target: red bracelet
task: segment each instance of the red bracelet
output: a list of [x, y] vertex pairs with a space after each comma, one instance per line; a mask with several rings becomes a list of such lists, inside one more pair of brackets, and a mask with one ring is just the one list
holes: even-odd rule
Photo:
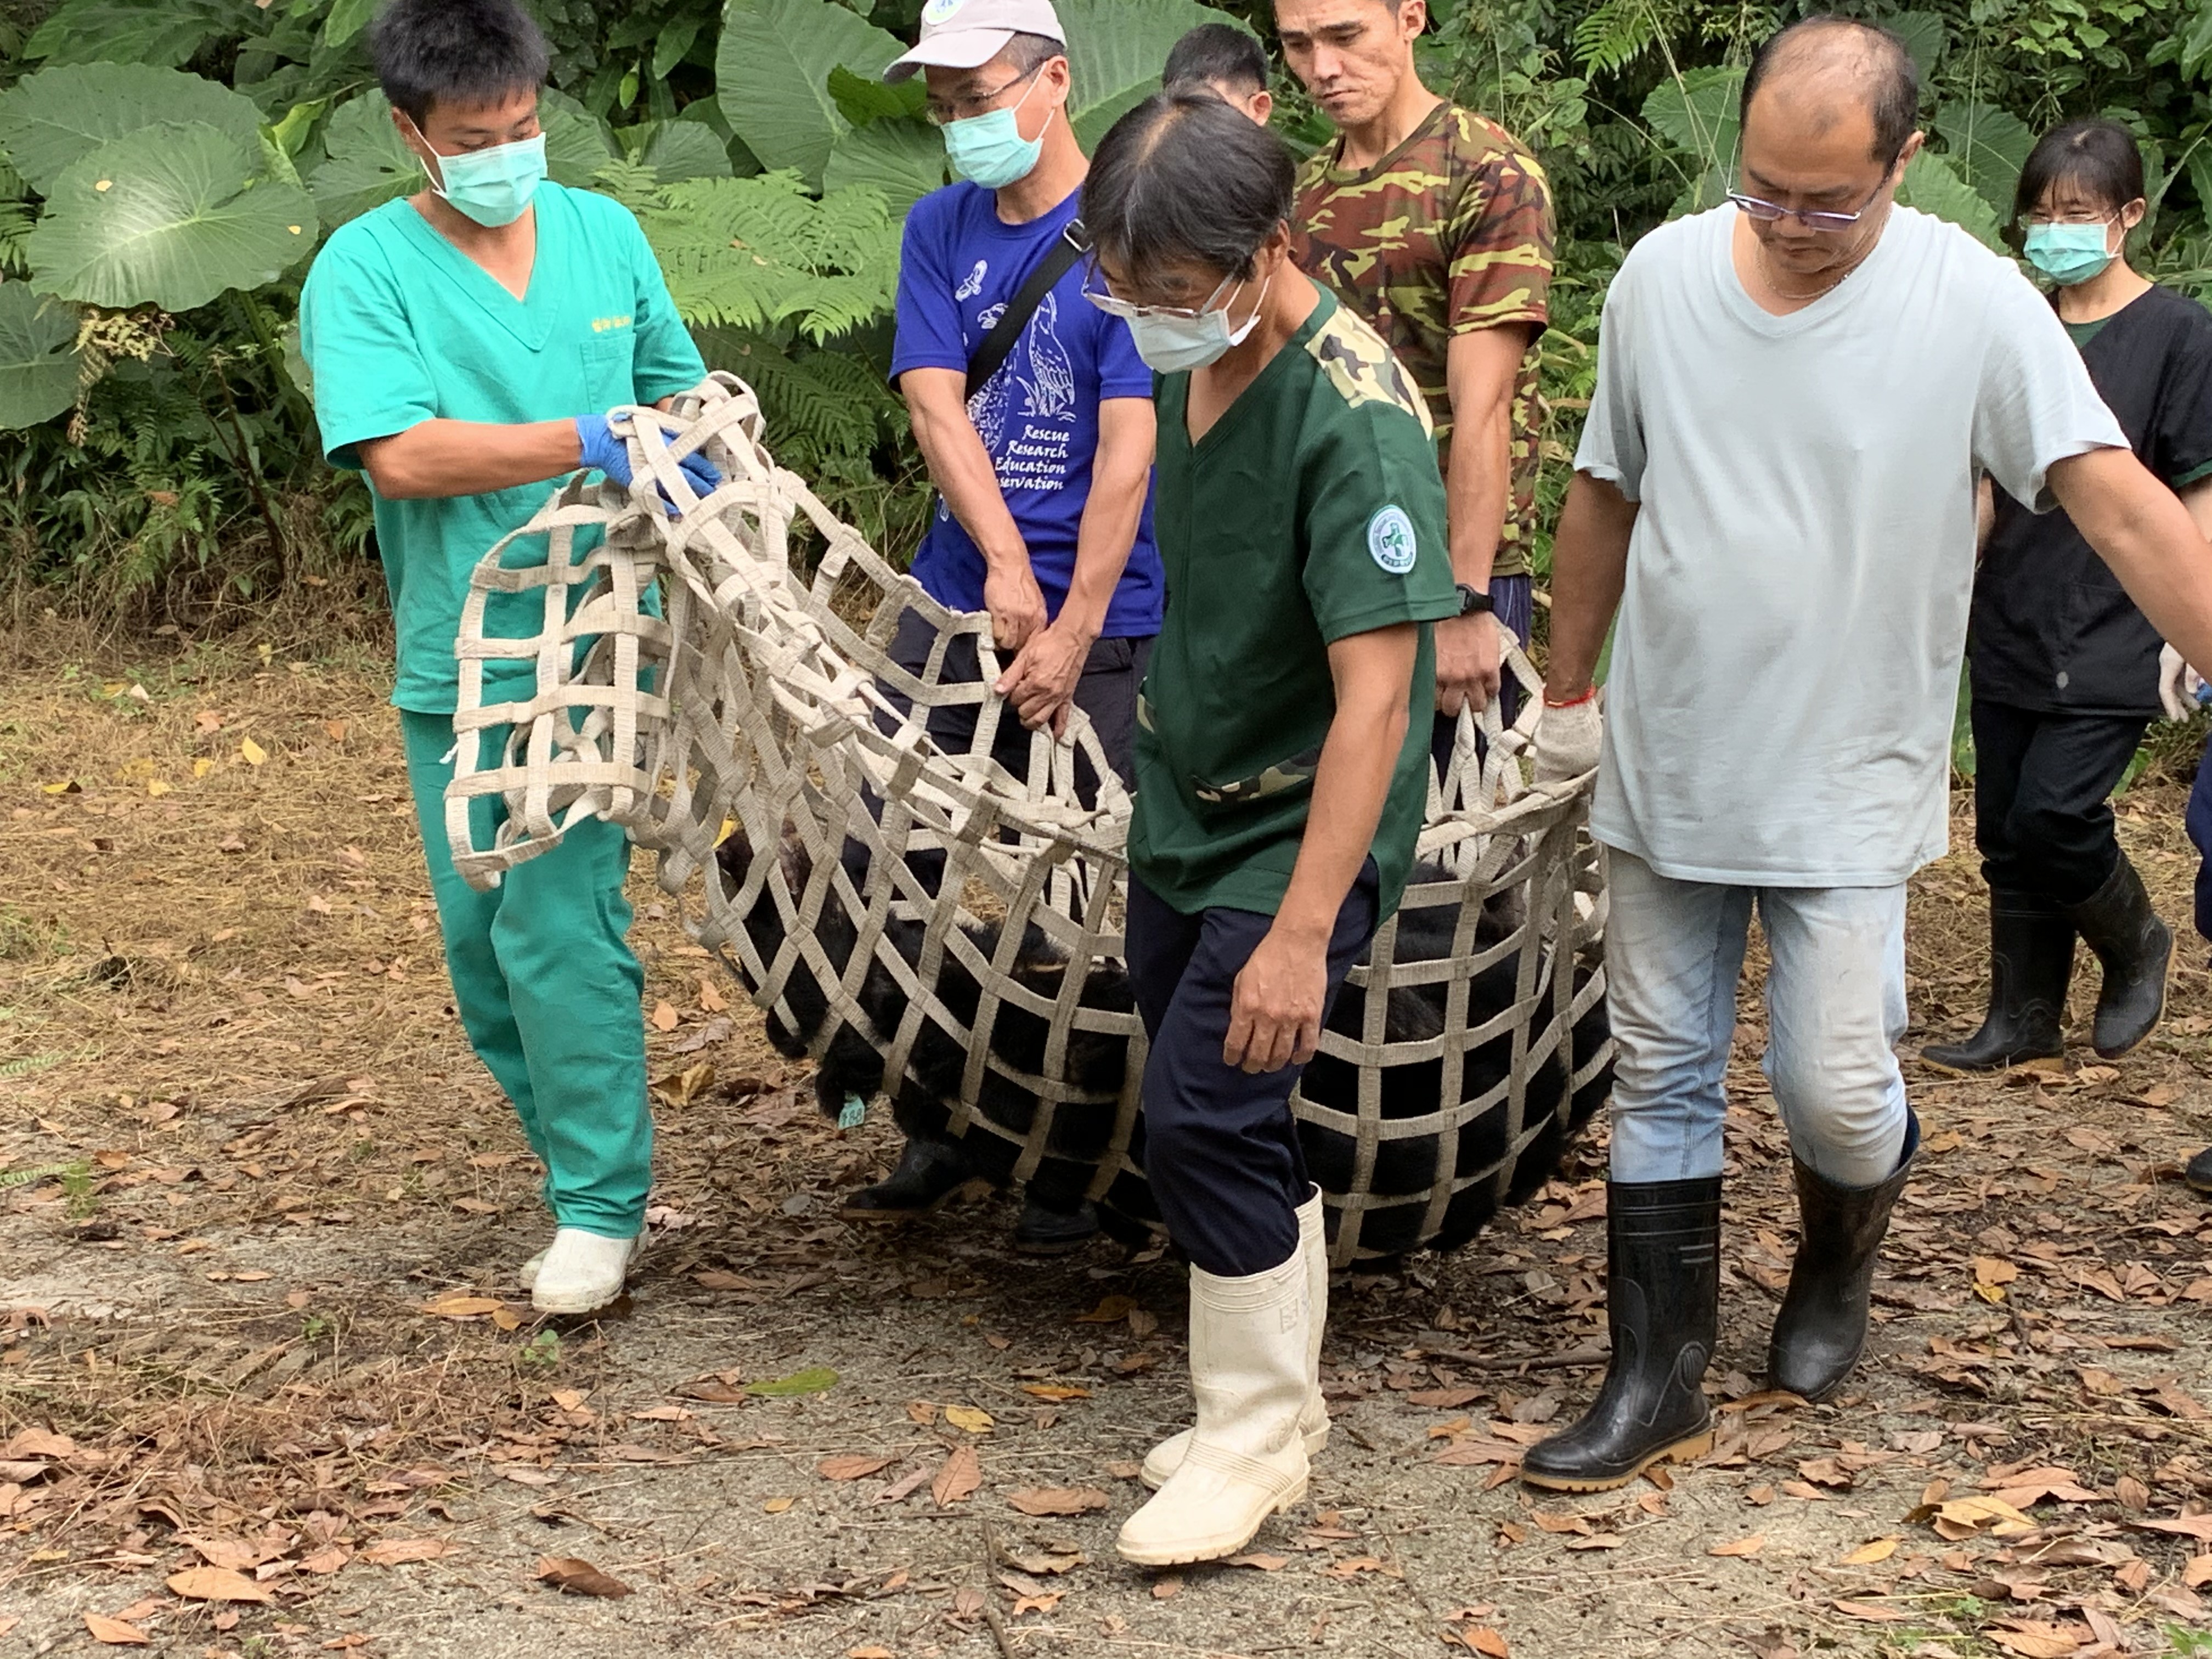
[[1554, 699], [1547, 694], [1543, 700], [1547, 708], [1565, 708], [1576, 707], [1589, 702], [1598, 695], [1598, 687], [1594, 684], [1580, 695], [1565, 700]]

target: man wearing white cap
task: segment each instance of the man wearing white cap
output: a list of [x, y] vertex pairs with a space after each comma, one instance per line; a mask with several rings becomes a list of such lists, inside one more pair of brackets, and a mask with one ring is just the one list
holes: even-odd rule
[[[1126, 324], [1084, 302], [1079, 192], [1090, 167], [1067, 120], [1071, 77], [1063, 29], [1049, 0], [928, 0], [916, 46], [884, 72], [890, 82], [925, 74], [929, 119], [942, 128], [957, 182], [918, 201], [906, 220], [892, 368], [941, 500], [911, 570], [931, 597], [955, 611], [988, 610], [1004, 671], [995, 686], [1029, 727], [1061, 729], [1072, 704], [1088, 714], [1115, 769], [1130, 778], [1137, 691], [1164, 611], [1164, 580], [1151, 526], [1150, 479], [1154, 446], [1152, 373], [1137, 354]], [[975, 1175], [958, 1144], [914, 1137], [890, 1178], [853, 1195], [844, 1212], [849, 1220], [898, 1220], [936, 1207]], [[1032, 1252], [1072, 1249], [1097, 1228], [1079, 1190], [1058, 1194], [1033, 1181], [1016, 1243]], [[933, 629], [910, 613], [890, 648], [895, 659], [919, 673], [937, 639]], [[943, 710], [931, 723], [939, 740], [963, 747], [973, 738], [972, 713]], [[981, 676], [973, 644], [963, 637], [948, 654], [942, 677]], [[1017, 775], [1027, 769], [1027, 738], [1008, 720], [1000, 757]]]

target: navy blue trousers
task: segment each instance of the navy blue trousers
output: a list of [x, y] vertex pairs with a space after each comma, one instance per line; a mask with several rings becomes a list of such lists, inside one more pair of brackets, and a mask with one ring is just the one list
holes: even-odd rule
[[[1298, 1247], [1297, 1210], [1312, 1193], [1289, 1102], [1304, 1067], [1295, 1064], [1255, 1076], [1223, 1061], [1236, 977], [1273, 925], [1272, 915], [1220, 907], [1187, 915], [1169, 906], [1133, 874], [1129, 884], [1126, 952], [1133, 990], [1151, 1045], [1142, 1085], [1144, 1122], [1143, 1164], [1169, 1234], [1197, 1267], [1220, 1277], [1247, 1277], [1282, 1265]], [[1378, 872], [1370, 858], [1340, 910], [1328, 947], [1324, 1022], [1349, 969], [1364, 952], [1377, 925]]]
[[[1526, 650], [1533, 628], [1533, 580], [1529, 575], [1494, 578], [1488, 586], [1496, 605], [1496, 622]], [[1435, 714], [1432, 739], [1432, 759], [1441, 780], [1448, 769], [1456, 736], [1457, 717]], [[1522, 695], [1520, 683], [1509, 670], [1502, 672], [1498, 702], [1501, 724], [1510, 727], [1519, 715]]]
[[2212, 940], [2212, 745], [2209, 745], [2197, 770], [2185, 811], [2185, 829], [2201, 857], [2195, 884], [2195, 923], [2199, 934]]

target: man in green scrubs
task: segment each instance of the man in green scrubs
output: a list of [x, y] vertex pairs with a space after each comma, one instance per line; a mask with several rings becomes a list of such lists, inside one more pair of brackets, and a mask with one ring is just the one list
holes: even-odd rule
[[1143, 1469], [1158, 1494], [1123, 1526], [1117, 1547], [1126, 1559], [1159, 1566], [1236, 1554], [1270, 1516], [1299, 1501], [1328, 1428], [1316, 1375], [1328, 1280], [1320, 1194], [1309, 1178], [1289, 1103], [1343, 979], [1404, 891], [1425, 811], [1437, 623], [1460, 614], [1445, 531], [1445, 497], [1425, 404], [1382, 339], [1291, 261], [1294, 167], [1278, 139], [1209, 92], [1157, 94], [1123, 118], [1098, 146], [1085, 198], [1097, 264], [1089, 297], [1129, 323], [1137, 350], [1158, 374], [1156, 530], [1167, 583], [1167, 610], [1140, 697], [1126, 935], [1129, 981], [1151, 1042], [1143, 1080], [1145, 1170], [1173, 1241], [1190, 1257], [1190, 1351], [1196, 1427], [1153, 1449]]
[[[546, 182], [537, 99], [549, 67], [544, 37], [514, 0], [388, 0], [371, 37], [379, 74], [398, 131], [428, 175], [427, 190], [356, 219], [332, 234], [310, 270], [300, 314], [323, 443], [331, 462], [368, 474], [398, 636], [396, 703], [458, 1010], [474, 1048], [512, 1102], [546, 1171], [545, 1194], [557, 1226], [551, 1246], [522, 1273], [541, 1311], [586, 1313], [617, 1299], [641, 1239], [652, 1146], [640, 1000], [643, 974], [626, 940], [628, 842], [620, 830], [593, 821], [480, 894], [455, 873], [443, 824], [443, 793], [453, 774], [459, 618], [471, 568], [545, 501], [549, 483], [587, 466], [627, 484], [629, 465], [604, 411], [665, 400], [700, 386], [705, 374], [638, 223], [616, 202]], [[487, 622], [491, 632], [522, 638], [538, 631], [542, 599], [515, 595]], [[529, 697], [532, 663], [487, 665], [485, 702]], [[486, 845], [501, 806], [482, 799], [476, 840]]]

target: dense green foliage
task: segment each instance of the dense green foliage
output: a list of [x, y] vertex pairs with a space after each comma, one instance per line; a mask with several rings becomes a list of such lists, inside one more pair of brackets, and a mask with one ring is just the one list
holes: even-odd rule
[[[361, 555], [369, 537], [365, 492], [321, 465], [291, 319], [308, 258], [331, 228], [420, 185], [369, 75], [363, 34], [376, 0], [0, 0], [0, 553], [12, 578], [199, 605], [248, 596]], [[921, 0], [533, 0], [556, 53], [546, 118], [555, 178], [613, 194], [638, 211], [712, 362], [744, 374], [763, 393], [779, 453], [893, 553], [909, 551], [927, 503], [898, 403], [884, 381], [900, 223], [908, 204], [944, 179], [941, 143], [920, 116], [919, 86], [886, 89], [875, 77], [911, 32]], [[1593, 371], [1595, 324], [1606, 281], [1634, 237], [1668, 215], [1712, 203], [1729, 184], [1737, 87], [1750, 48], [1801, 8], [1680, 0], [1433, 0], [1422, 66], [1431, 85], [1502, 120], [1538, 149], [1555, 184], [1563, 240], [1544, 369], [1553, 410], [1547, 492], [1558, 488]], [[2036, 131], [2076, 113], [2115, 113], [2145, 139], [2155, 203], [2136, 252], [2154, 275], [2212, 291], [2211, 0], [1877, 0], [1851, 8], [1903, 32], [1925, 71], [1930, 153], [1908, 173], [1905, 198], [1996, 241], [2009, 217], [2012, 182]], [[1089, 143], [1151, 87], [1169, 45], [1190, 23], [1225, 10], [1266, 33], [1271, 0], [1059, 0], [1075, 50], [1074, 126]], [[1328, 125], [1286, 85], [1279, 124], [1294, 145], [1324, 142]]]

